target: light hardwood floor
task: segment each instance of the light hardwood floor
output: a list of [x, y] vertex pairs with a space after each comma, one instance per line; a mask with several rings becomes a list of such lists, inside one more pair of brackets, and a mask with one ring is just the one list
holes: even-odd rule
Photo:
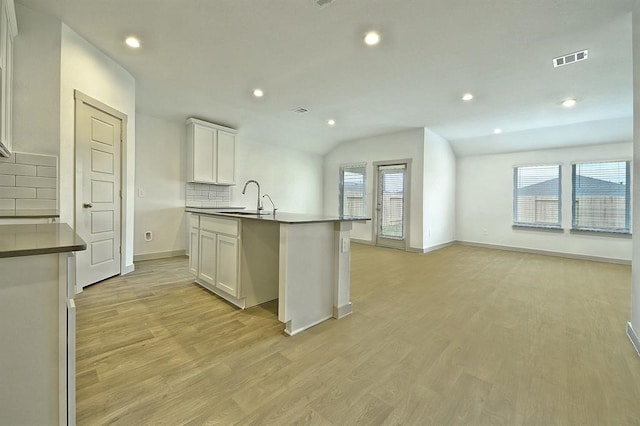
[[77, 297], [77, 413], [79, 426], [112, 423], [127, 425], [158, 424], [282, 424], [533, 425], [565, 425], [640, 424], [640, 359], [624, 333], [630, 313], [630, 266], [625, 266], [456, 245], [425, 255], [353, 244], [352, 257], [352, 299], [355, 313], [345, 319], [328, 321], [294, 337], [286, 337], [276, 315], [276, 302], [240, 311], [191, 282], [185, 257], [136, 263], [136, 272], [91, 286]]

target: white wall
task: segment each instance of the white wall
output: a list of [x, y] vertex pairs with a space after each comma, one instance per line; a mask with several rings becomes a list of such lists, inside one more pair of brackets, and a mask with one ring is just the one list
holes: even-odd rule
[[[324, 163], [324, 213], [333, 216], [339, 214], [339, 170], [341, 165], [366, 162], [366, 215], [371, 217], [373, 213], [373, 195], [375, 174], [373, 168], [373, 162], [382, 161], [411, 159], [410, 196], [409, 217], [409, 244], [411, 248], [423, 250], [423, 202], [424, 136], [424, 129], [420, 128], [402, 132], [377, 136], [344, 143], [338, 146], [325, 156]], [[365, 223], [354, 223], [351, 237], [355, 239], [372, 242], [374, 237], [373, 222], [369, 221]]]
[[126, 143], [123, 147], [123, 165], [122, 170], [124, 231], [126, 240], [123, 244], [125, 263], [125, 272], [133, 270], [134, 218], [135, 136], [136, 117], [135, 112], [135, 80], [127, 71], [68, 27], [62, 23], [60, 98], [60, 218], [63, 223], [75, 224], [74, 195], [74, 178], [75, 174], [74, 153], [74, 90], [76, 89], [127, 115], [128, 122]]
[[[280, 211], [296, 213], [311, 213], [318, 214], [323, 212], [323, 160], [320, 155], [262, 143], [244, 137], [240, 128], [237, 138], [237, 167], [236, 186], [230, 187], [231, 206], [242, 206], [252, 209], [256, 209], [257, 189], [253, 184], [248, 187], [245, 195], [241, 194], [244, 184], [247, 180], [254, 179], [260, 183], [262, 194], [267, 193], [271, 196], [277, 207]], [[264, 209], [271, 209], [271, 205], [268, 199], [263, 199]]]
[[57, 19], [33, 10], [17, 3], [16, 12], [19, 33], [14, 42], [14, 88], [13, 111], [13, 147], [15, 151], [41, 154], [58, 155], [60, 150], [60, 64], [61, 22]]
[[[139, 255], [163, 253], [168, 254], [185, 250], [185, 217], [184, 210], [185, 202], [186, 156], [185, 125], [166, 121], [138, 113], [136, 119], [136, 136], [135, 179], [136, 185], [134, 254]], [[153, 239], [147, 242], [144, 238], [145, 231], [152, 231]]]
[[[569, 234], [572, 222], [571, 201], [571, 162], [618, 160], [631, 160], [633, 147], [631, 143], [623, 143], [562, 149], [491, 155], [458, 158], [457, 171], [457, 239], [461, 241], [546, 251], [623, 260], [631, 260], [632, 242], [630, 238], [590, 234]], [[565, 233], [556, 233], [537, 230], [512, 230], [513, 218], [513, 167], [525, 165], [554, 164], [562, 164], [562, 224]]]
[[424, 140], [424, 187], [423, 208], [424, 212], [423, 233], [423, 245], [425, 249], [454, 241], [455, 237], [456, 203], [456, 158], [449, 144], [445, 139], [428, 129], [425, 129]]
[[[635, 230], [640, 230], [640, 0], [634, 1], [633, 20], [633, 39], [634, 111], [634, 140], [633, 153], [634, 159], [633, 194], [633, 226]], [[640, 338], [640, 232], [634, 232], [633, 239], [632, 287], [631, 308], [631, 324], [636, 333]]]

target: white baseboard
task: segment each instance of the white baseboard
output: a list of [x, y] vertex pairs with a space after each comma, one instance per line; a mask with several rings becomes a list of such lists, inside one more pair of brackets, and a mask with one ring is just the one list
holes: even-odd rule
[[333, 318], [340, 319], [352, 313], [353, 310], [351, 301], [348, 303], [339, 307], [333, 307]]
[[172, 251], [140, 254], [138, 255], [134, 255], [134, 262], [149, 260], [161, 259], [166, 258], [172, 257], [185, 256], [185, 250], [176, 250]]
[[371, 241], [358, 239], [354, 238], [350, 238], [350, 240], [353, 244], [354, 243], [373, 246], [375, 244]]
[[631, 260], [605, 257], [584, 255], [569, 253], [526, 248], [500, 245], [468, 241], [456, 240], [457, 244], [509, 251], [536, 254], [574, 259], [583, 260], [594, 261], [617, 264], [631, 265]]
[[444, 243], [424, 248], [420, 249], [421, 248], [415, 248], [411, 247], [406, 251], [425, 254], [428, 253], [442, 249], [452, 245], [456, 243], [456, 241], [450, 241], [445, 243]]
[[129, 264], [131, 265], [125, 265], [125, 266], [121, 272], [121, 275], [124, 275], [135, 271], [135, 265], [133, 264]]
[[630, 321], [627, 324], [627, 335], [639, 356], [640, 356], [640, 339], [635, 331]]

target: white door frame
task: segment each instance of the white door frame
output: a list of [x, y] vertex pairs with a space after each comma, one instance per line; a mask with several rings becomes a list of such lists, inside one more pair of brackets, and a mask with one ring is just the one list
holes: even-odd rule
[[[410, 226], [410, 211], [411, 205], [410, 200], [411, 184], [411, 159], [394, 160], [373, 162], [373, 182], [374, 182], [372, 218], [373, 227], [373, 244], [381, 246], [409, 250]], [[405, 171], [404, 194], [404, 204], [403, 213], [404, 229], [405, 233], [404, 238], [404, 247], [383, 245], [378, 243], [378, 235], [379, 231], [378, 220], [379, 213], [378, 206], [379, 182], [379, 174], [378, 170], [379, 166], [399, 165], [403, 163], [406, 167]]]
[[[126, 215], [125, 170], [126, 163], [125, 158], [127, 139], [127, 133], [128, 119], [127, 115], [91, 97], [76, 89], [74, 93], [75, 104], [74, 129], [74, 167], [76, 166], [75, 161], [75, 154], [78, 144], [77, 133], [79, 110], [82, 104], [86, 104], [105, 113], [113, 116], [121, 120], [122, 124], [121, 128], [120, 161], [120, 198], [120, 250], [119, 254], [120, 258], [120, 275], [130, 272], [126, 266], [126, 262], [125, 249], [127, 240], [125, 222]], [[74, 230], [78, 219], [78, 203], [82, 201], [78, 198], [82, 191], [82, 180], [76, 167], [74, 175]], [[76, 285], [76, 293], [82, 292], [82, 288]]]

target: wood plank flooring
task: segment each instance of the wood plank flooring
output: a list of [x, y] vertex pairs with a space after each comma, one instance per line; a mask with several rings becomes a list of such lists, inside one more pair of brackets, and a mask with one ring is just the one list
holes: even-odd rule
[[640, 425], [640, 360], [624, 333], [630, 313], [630, 266], [617, 265], [456, 245], [425, 255], [352, 244], [352, 299], [355, 313], [341, 320], [331, 320], [293, 337], [284, 336], [275, 301], [242, 312], [191, 282], [185, 257], [136, 263], [136, 272], [91, 286], [77, 297], [77, 416], [79, 425], [119, 424], [126, 425], [277, 424], [345, 425], [360, 424], [447, 425], [569, 425]]

